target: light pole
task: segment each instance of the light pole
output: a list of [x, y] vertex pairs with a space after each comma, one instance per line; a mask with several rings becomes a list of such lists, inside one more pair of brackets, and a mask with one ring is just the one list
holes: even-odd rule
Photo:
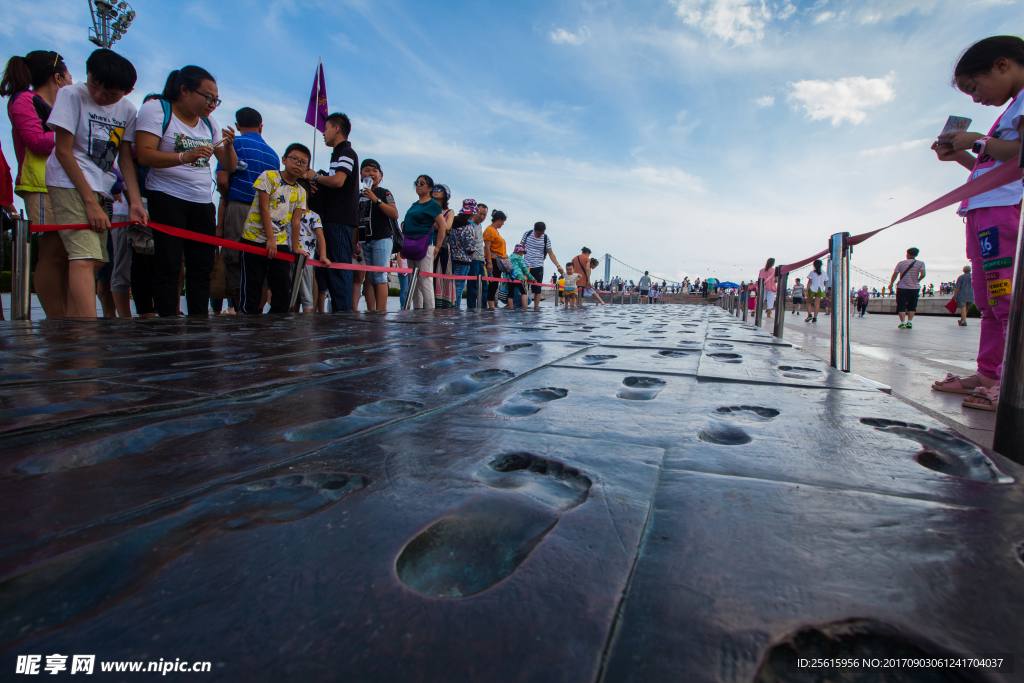
[[129, 4], [123, 1], [115, 3], [107, 0], [90, 0], [89, 4], [93, 25], [89, 32], [89, 40], [101, 48], [109, 48], [124, 35], [134, 18], [136, 14]]

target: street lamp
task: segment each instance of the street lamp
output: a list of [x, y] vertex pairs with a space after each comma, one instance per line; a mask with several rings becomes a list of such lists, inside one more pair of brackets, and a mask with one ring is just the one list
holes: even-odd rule
[[123, 1], [115, 3], [107, 0], [90, 0], [89, 4], [93, 25], [89, 32], [89, 40], [101, 48], [110, 48], [116, 41], [122, 37], [135, 17], [135, 12], [128, 3]]

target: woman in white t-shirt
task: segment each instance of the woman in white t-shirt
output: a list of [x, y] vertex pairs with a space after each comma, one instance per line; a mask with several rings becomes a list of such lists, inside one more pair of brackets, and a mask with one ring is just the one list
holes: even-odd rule
[[[233, 145], [235, 131], [231, 128], [219, 129], [211, 114], [221, 102], [215, 80], [207, 71], [197, 66], [188, 66], [170, 73], [160, 99], [146, 102], [139, 111], [136, 142], [139, 164], [150, 168], [145, 182], [151, 222], [212, 236], [216, 229], [216, 213], [212, 195], [213, 179], [209, 159], [213, 155], [230, 174], [237, 168], [237, 158]], [[173, 236], [154, 229], [153, 286], [153, 302], [160, 317], [177, 315], [180, 289], [178, 278], [183, 259], [186, 267], [186, 300], [188, 315], [208, 315], [210, 277], [215, 258], [215, 246]]]
[[[827, 291], [827, 276], [822, 270], [823, 263], [820, 259], [813, 262], [813, 269], [807, 274], [807, 296], [806, 303], [808, 315], [804, 322], [816, 322], [818, 312], [820, 311], [821, 303], [825, 298]], [[813, 303], [813, 315], [812, 312], [812, 301]]]

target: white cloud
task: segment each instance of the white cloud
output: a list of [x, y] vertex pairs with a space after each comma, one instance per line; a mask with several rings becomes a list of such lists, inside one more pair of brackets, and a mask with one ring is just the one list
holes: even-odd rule
[[677, 0], [677, 13], [685, 23], [696, 26], [706, 34], [737, 44], [746, 44], [761, 40], [764, 36], [764, 29], [772, 14], [763, 0]]
[[578, 46], [584, 42], [589, 37], [590, 33], [589, 29], [585, 26], [581, 26], [577, 32], [573, 33], [561, 28], [556, 29], [548, 34], [551, 41], [557, 44], [569, 44]]
[[792, 90], [789, 97], [804, 107], [812, 120], [831, 119], [832, 125], [838, 127], [845, 119], [856, 125], [862, 123], [866, 118], [866, 110], [891, 101], [896, 97], [893, 85], [896, 79], [895, 71], [884, 77], [871, 79], [862, 76], [843, 78], [835, 81], [805, 80], [790, 84]]
[[904, 151], [912, 149], [923, 148], [929, 146], [934, 140], [930, 138], [924, 138], [881, 147], [862, 150], [860, 156], [876, 156], [885, 155], [894, 152]]
[[775, 8], [775, 14], [776, 18], [783, 20], [787, 19], [796, 12], [796, 7], [792, 3], [787, 0], [783, 6]]
[[819, 14], [814, 18], [813, 23], [818, 24], [823, 23], [835, 18], [836, 14], [831, 11], [826, 11]]
[[775, 101], [775, 96], [767, 95], [757, 98], [754, 103], [760, 108], [764, 108], [773, 106]]

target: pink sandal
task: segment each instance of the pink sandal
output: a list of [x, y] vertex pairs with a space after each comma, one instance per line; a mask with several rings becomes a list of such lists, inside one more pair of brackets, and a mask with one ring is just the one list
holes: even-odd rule
[[962, 402], [962, 407], [995, 412], [997, 410], [999, 395], [999, 384], [989, 388], [980, 387], [976, 390]]
[[[932, 389], [938, 391], [957, 394], [973, 394], [977, 388], [989, 388], [994, 385], [997, 385], [997, 381], [988, 379], [976, 374], [968, 377], [947, 373], [946, 379], [932, 383]], [[987, 385], [986, 380], [993, 383]]]

